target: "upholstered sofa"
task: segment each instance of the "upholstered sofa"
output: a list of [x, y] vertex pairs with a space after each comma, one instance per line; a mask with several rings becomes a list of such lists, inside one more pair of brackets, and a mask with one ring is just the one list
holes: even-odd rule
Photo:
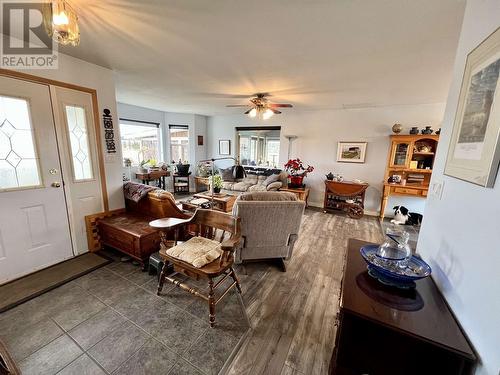
[[240, 263], [251, 260], [278, 259], [284, 271], [285, 269], [284, 260], [290, 259], [297, 239], [306, 202], [298, 201], [294, 193], [282, 192], [253, 192], [240, 194], [233, 207], [233, 214], [241, 219], [243, 241], [240, 247], [235, 252], [235, 262]]
[[280, 170], [268, 169], [255, 169], [251, 167], [247, 167], [246, 169], [247, 176], [242, 179], [232, 179], [232, 174], [229, 168], [226, 174], [224, 170], [219, 171], [223, 179], [222, 188], [223, 192], [231, 194], [246, 192], [276, 191], [283, 186], [286, 186], [287, 180], [287, 173]]
[[121, 209], [87, 216], [86, 221], [89, 246], [90, 251], [100, 250], [103, 246], [109, 246], [135, 259], [145, 267], [148, 263], [149, 256], [160, 249], [160, 237], [158, 231], [149, 226], [149, 222], [156, 219], [168, 217], [179, 218], [189, 218], [190, 216], [185, 213], [178, 207], [172, 194], [164, 190], [137, 183], [130, 182], [124, 185], [124, 191], [132, 189], [140, 192], [140, 196], [129, 196], [125, 193], [125, 209]]

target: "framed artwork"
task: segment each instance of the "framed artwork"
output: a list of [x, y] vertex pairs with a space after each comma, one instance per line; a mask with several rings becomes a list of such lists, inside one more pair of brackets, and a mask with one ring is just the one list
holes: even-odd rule
[[485, 187], [493, 187], [497, 173], [500, 157], [499, 135], [500, 131], [500, 91], [499, 87], [500, 59], [500, 29], [498, 29], [467, 55], [467, 59], [449, 148], [444, 173], [449, 176], [453, 177]]
[[365, 161], [366, 150], [367, 146], [367, 142], [346, 142], [340, 141], [342, 142], [338, 142], [337, 162], [364, 163]]
[[198, 134], [197, 139], [198, 146], [203, 146], [203, 136], [199, 135]]
[[230, 140], [219, 140], [219, 154], [222, 155], [230, 155]]

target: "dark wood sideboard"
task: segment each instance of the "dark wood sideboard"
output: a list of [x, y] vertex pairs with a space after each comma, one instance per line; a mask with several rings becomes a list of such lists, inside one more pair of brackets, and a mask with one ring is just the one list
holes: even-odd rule
[[476, 362], [476, 355], [435, 284], [431, 277], [417, 281], [416, 290], [402, 290], [383, 285], [367, 274], [366, 264], [358, 251], [367, 242], [350, 239], [349, 243], [341, 290], [336, 343], [330, 367], [330, 373], [340, 375], [415, 375], [428, 374], [451, 375], [473, 374]]

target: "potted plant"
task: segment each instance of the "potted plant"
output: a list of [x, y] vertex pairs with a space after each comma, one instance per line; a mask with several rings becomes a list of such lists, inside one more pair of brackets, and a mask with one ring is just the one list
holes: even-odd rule
[[182, 161], [180, 158], [178, 162], [176, 165], [177, 170], [177, 174], [181, 176], [187, 176], [189, 175], [189, 171], [190, 165], [187, 161], [183, 162]]
[[301, 188], [304, 186], [303, 181], [304, 177], [306, 177], [308, 173], [312, 172], [315, 168], [309, 165], [305, 167], [302, 161], [298, 158], [295, 159], [290, 159], [285, 165], [285, 169], [289, 174], [290, 182], [289, 186], [293, 188]]
[[142, 173], [147, 173], [148, 171], [146, 167], [148, 165], [149, 161], [149, 159], [147, 160], [142, 160], [139, 165], [139, 172]]
[[156, 159], [152, 158], [148, 160], [150, 161], [148, 163], [149, 167], [149, 170], [152, 171], [159, 170], [159, 166], [158, 168]]
[[222, 176], [219, 174], [215, 174], [215, 175], [210, 177], [210, 182], [213, 186], [213, 189], [214, 193], [218, 194], [221, 191], [223, 184]]

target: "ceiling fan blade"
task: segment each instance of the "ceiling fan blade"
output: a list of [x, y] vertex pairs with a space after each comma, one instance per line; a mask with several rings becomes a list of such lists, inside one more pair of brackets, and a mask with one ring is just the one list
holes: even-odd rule
[[247, 107], [250, 105], [246, 104], [243, 104], [239, 105], [226, 105], [226, 107]]
[[282, 112], [278, 110], [272, 108], [268, 108], [275, 114], [281, 114]]
[[292, 108], [293, 106], [292, 104], [282, 103], [271, 103], [270, 102], [269, 107], [274, 108]]

